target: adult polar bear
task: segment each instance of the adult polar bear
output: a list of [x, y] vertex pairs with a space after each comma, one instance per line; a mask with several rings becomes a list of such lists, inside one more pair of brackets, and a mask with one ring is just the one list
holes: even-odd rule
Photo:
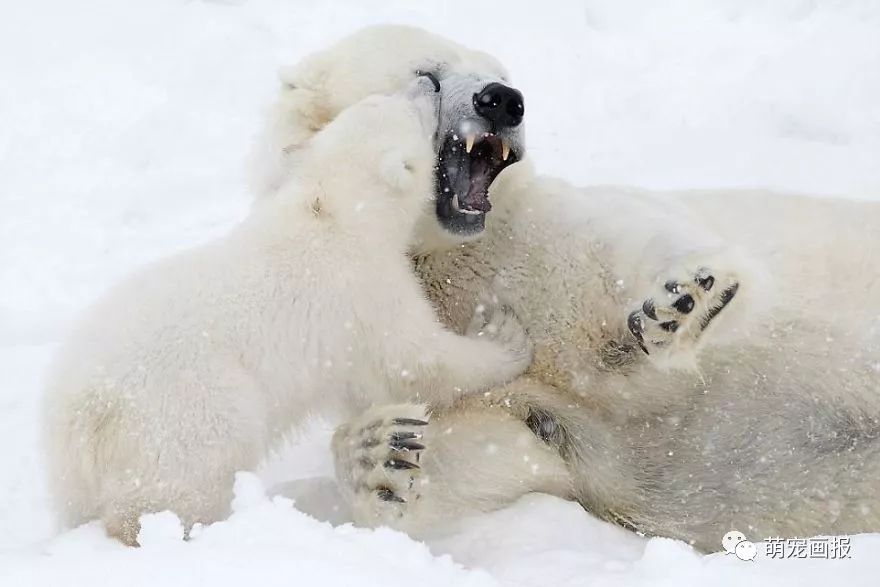
[[[394, 417], [422, 415], [420, 406], [383, 406], [340, 428], [334, 440], [338, 473], [360, 523], [392, 525], [418, 534], [450, 516], [497, 508], [530, 491], [545, 491], [577, 499], [596, 515], [648, 533], [682, 538], [705, 550], [717, 549], [723, 534], [736, 527], [752, 538], [880, 530], [880, 360], [876, 306], [880, 288], [880, 205], [751, 192], [654, 194], [630, 189], [576, 189], [560, 181], [534, 176], [525, 162], [504, 171], [492, 187], [493, 210], [489, 215], [485, 189], [510, 156], [522, 157], [521, 96], [506, 85], [506, 73], [493, 59], [417, 29], [382, 26], [362, 31], [311, 57], [284, 74], [285, 86], [268, 126], [260, 161], [260, 183], [269, 195], [289, 167], [285, 160], [306, 137], [364, 95], [394, 91], [420, 72], [433, 72], [442, 87], [436, 210], [423, 220], [415, 268], [447, 324], [461, 331], [479, 297], [496, 293], [512, 306], [531, 334], [537, 355], [528, 376], [449, 410], [434, 410], [427, 426], [395, 426]], [[390, 476], [377, 474], [375, 466], [390, 455], [411, 460], [414, 468]], [[393, 443], [399, 438], [420, 436], [427, 449], [402, 451]]]
[[[532, 359], [525, 331], [508, 312], [482, 313], [467, 338], [442, 328], [409, 266], [408, 242], [415, 225], [430, 203], [439, 97], [431, 80], [413, 80], [405, 95], [367, 97], [339, 117], [299, 151], [298, 175], [226, 237], [150, 266], [125, 281], [92, 309], [61, 354], [46, 396], [46, 438], [52, 495], [68, 527], [100, 517], [111, 535], [135, 545], [142, 513], [172, 509], [189, 529], [193, 523], [217, 521], [228, 512], [235, 471], [254, 469], [276, 440], [312, 413], [354, 414], [376, 403], [413, 400], [450, 405], [458, 395], [506, 382], [523, 372]], [[405, 460], [387, 459], [384, 467], [409, 466]], [[402, 437], [399, 446], [419, 447]]]

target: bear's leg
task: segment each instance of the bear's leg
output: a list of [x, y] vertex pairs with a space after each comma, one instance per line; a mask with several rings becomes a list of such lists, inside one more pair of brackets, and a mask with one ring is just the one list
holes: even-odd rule
[[343, 493], [351, 501], [356, 524], [373, 527], [384, 525], [424, 537], [437, 525], [462, 517], [501, 508], [529, 492], [544, 492], [568, 498], [573, 495], [571, 480], [565, 462], [556, 449], [541, 439], [521, 420], [501, 406], [471, 404], [435, 413], [428, 419], [421, 405], [402, 404], [375, 408], [335, 432], [333, 445], [337, 477]]
[[107, 535], [118, 540], [127, 546], [139, 546], [137, 539], [140, 528], [139, 518], [141, 513], [137, 508], [114, 504], [106, 508], [102, 517]]
[[[141, 528], [140, 517], [145, 514], [170, 510], [181, 520], [186, 537], [195, 523], [210, 523], [225, 518], [229, 513], [233, 495], [232, 488], [236, 466], [231, 466], [223, 471], [192, 470], [195, 475], [206, 482], [188, 486], [181, 485], [177, 479], [134, 489], [128, 482], [111, 484], [105, 490], [104, 508], [101, 517], [108, 535], [129, 546], [138, 546], [138, 535]], [[115, 488], [120, 490], [113, 494]]]
[[[95, 508], [110, 535], [129, 545], [137, 545], [140, 515], [168, 510], [178, 516], [187, 532], [195, 522], [210, 523], [228, 516], [235, 472], [254, 470], [266, 452], [268, 432], [263, 397], [245, 374], [217, 369], [224, 383], [209, 382], [201, 388], [186, 382], [161, 394], [170, 407], [158, 416], [150, 416], [148, 405], [137, 409], [116, 410], [114, 417], [83, 445], [91, 453], [89, 458]], [[152, 398], [160, 395], [155, 391], [140, 396]]]

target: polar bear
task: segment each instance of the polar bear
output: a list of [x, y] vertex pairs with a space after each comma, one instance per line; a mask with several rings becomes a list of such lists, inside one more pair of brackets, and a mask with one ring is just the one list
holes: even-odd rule
[[[297, 170], [272, 201], [263, 202], [229, 237], [163, 261], [129, 278], [97, 305], [69, 341], [54, 372], [44, 408], [52, 493], [67, 526], [101, 517], [110, 535], [135, 545], [141, 513], [172, 509], [186, 525], [220, 519], [229, 507], [234, 472], [253, 469], [274, 441], [309, 414], [334, 412], [353, 415], [375, 403], [406, 400], [446, 406], [463, 394], [507, 381], [524, 371], [531, 359], [528, 339], [512, 315], [501, 308], [480, 311], [467, 338], [442, 328], [410, 267], [406, 251], [416, 221], [430, 202], [438, 95], [432, 82], [424, 77], [412, 83], [406, 96], [370, 97], [351, 107], [305, 144], [297, 154]], [[391, 458], [382, 464], [389, 469], [409, 463]]]
[[[338, 478], [360, 524], [386, 524], [421, 535], [454, 513], [462, 515], [498, 508], [533, 490], [576, 499], [596, 515], [644, 533], [681, 538], [704, 550], [715, 550], [730, 528], [748, 528], [750, 538], [880, 530], [880, 393], [880, 347], [876, 301], [880, 296], [880, 204], [839, 201], [754, 191], [653, 193], [629, 188], [576, 188], [560, 180], [536, 176], [524, 159], [523, 96], [509, 85], [508, 74], [492, 58], [418, 29], [392, 26], [362, 30], [283, 73], [284, 88], [269, 122], [256, 168], [267, 199], [293, 166], [287, 159], [299, 143], [363, 96], [395, 91], [422, 71], [434, 73], [443, 94], [437, 155], [438, 178], [434, 209], [419, 224], [414, 242], [414, 268], [447, 326], [462, 332], [479, 300], [495, 294], [516, 311], [535, 345], [535, 359], [527, 375], [482, 396], [465, 398], [453, 408], [433, 408], [428, 420], [421, 405], [380, 406], [341, 427], [333, 440]], [[409, 461], [412, 467], [387, 475], [373, 464], [392, 457]], [[399, 447], [399, 438], [417, 439], [419, 447]]]

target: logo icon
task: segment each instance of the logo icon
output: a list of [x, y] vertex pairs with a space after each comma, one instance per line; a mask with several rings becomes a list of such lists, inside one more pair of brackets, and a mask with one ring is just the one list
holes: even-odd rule
[[746, 539], [745, 535], [738, 531], [734, 530], [725, 534], [722, 539], [722, 546], [727, 554], [733, 554], [742, 561], [754, 561], [757, 553], [757, 548], [755, 544]]

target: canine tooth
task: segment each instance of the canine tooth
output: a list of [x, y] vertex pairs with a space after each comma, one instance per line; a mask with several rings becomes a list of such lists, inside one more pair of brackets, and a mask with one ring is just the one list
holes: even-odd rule
[[505, 162], [508, 159], [510, 150], [510, 147], [507, 141], [502, 139], [502, 158]]
[[471, 133], [466, 138], [466, 153], [470, 153], [474, 145], [475, 139], [475, 135]]
[[454, 210], [460, 213], [472, 216], [476, 216], [484, 213], [479, 210], [475, 210], [461, 207], [458, 194], [454, 192], [452, 200], [452, 206]]

